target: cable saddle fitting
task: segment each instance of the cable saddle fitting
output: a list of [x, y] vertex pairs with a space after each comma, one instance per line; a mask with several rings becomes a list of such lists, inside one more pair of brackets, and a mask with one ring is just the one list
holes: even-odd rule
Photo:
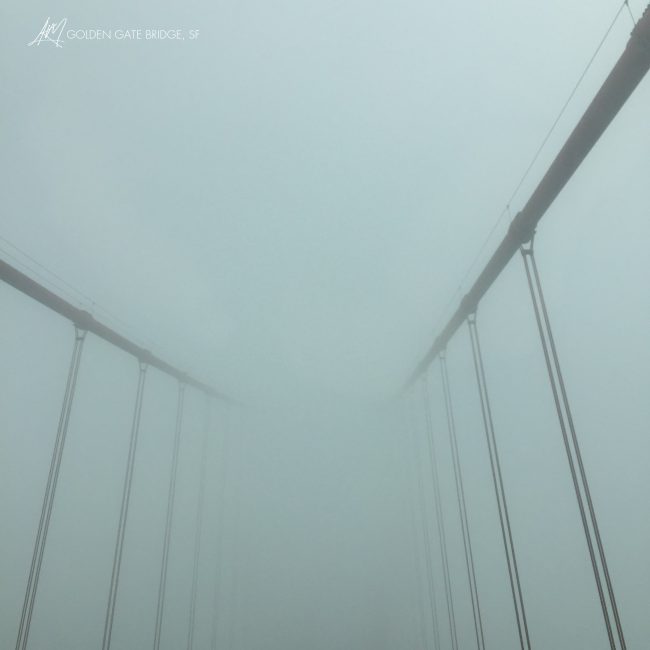
[[536, 226], [525, 219], [522, 211], [519, 211], [511, 223], [508, 229], [508, 237], [520, 246], [522, 246], [532, 241], [535, 234]]
[[96, 322], [93, 316], [88, 312], [84, 310], [78, 309], [74, 321], [75, 326], [82, 330], [88, 331], [93, 329], [93, 326]]

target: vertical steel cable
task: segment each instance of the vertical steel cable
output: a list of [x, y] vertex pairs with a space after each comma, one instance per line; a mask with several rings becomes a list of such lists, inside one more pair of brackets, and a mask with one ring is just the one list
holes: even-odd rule
[[[419, 540], [419, 527], [415, 507], [415, 494], [422, 494], [417, 488], [416, 482], [411, 480], [407, 481], [406, 503], [408, 504], [410, 527], [409, 539], [416, 581], [417, 590], [416, 595], [420, 636], [420, 650], [425, 650], [429, 648], [425, 607], [425, 599], [423, 595], [423, 578], [425, 571], [423, 572]], [[402, 469], [406, 478], [413, 479], [413, 468], [419, 476], [417, 448], [415, 444], [400, 445], [400, 451], [406, 452], [400, 455], [403, 465]], [[409, 402], [408, 397], [401, 405], [400, 411], [404, 425], [404, 431], [412, 433], [412, 444], [416, 440], [414, 427], [410, 415]], [[425, 509], [420, 506], [420, 523], [424, 520]], [[441, 650], [436, 646], [435, 650]]]
[[436, 519], [439, 535], [447, 609], [449, 622], [452, 650], [458, 650], [458, 643], [453, 598], [447, 551], [444, 515], [442, 508], [440, 485], [437, 464], [437, 458], [430, 405], [428, 378], [426, 374], [422, 383], [426, 421], [426, 431], [430, 454], [430, 464], [433, 486]]
[[[420, 638], [422, 650], [427, 650], [428, 644], [426, 618], [424, 600], [422, 593], [422, 566], [418, 541], [418, 529], [415, 511], [412, 501], [409, 500], [410, 519], [411, 527], [411, 544], [413, 556], [415, 563], [417, 591], [418, 617], [420, 625]], [[436, 650], [440, 649], [435, 645], [435, 639], [434, 646]]]
[[437, 609], [435, 597], [435, 587], [433, 577], [432, 555], [430, 535], [425, 512], [422, 478], [418, 467], [418, 486], [419, 504], [421, 512], [421, 523], [423, 530], [423, 535], [425, 550], [425, 560], [427, 576], [427, 582], [431, 611], [431, 621], [434, 643], [434, 649], [439, 650], [441, 647]]
[[475, 313], [467, 319], [472, 347], [473, 359], [481, 407], [481, 411], [488, 448], [492, 476], [498, 508], [499, 520], [506, 558], [509, 578], [521, 650], [530, 650], [531, 645], [520, 580], [501, 469], [485, 373]]
[[[604, 549], [576, 432], [561, 368], [534, 254], [534, 238], [529, 245], [521, 248], [529, 288], [555, 405], [581, 518], [610, 646], [612, 650], [626, 650], [626, 644]], [[615, 639], [609, 609], [613, 615], [618, 641], [618, 647]], [[595, 553], [594, 541], [598, 550], [598, 558]], [[606, 584], [606, 593], [602, 583], [603, 577]]]
[[224, 512], [225, 508], [226, 478], [228, 465], [229, 447], [229, 440], [232, 427], [232, 413], [229, 411], [226, 425], [224, 426], [223, 449], [223, 457], [221, 467], [221, 476], [219, 481], [217, 498], [219, 505], [217, 520], [217, 535], [215, 553], [216, 558], [215, 563], [214, 584], [213, 599], [213, 612], [211, 636], [211, 650], [217, 650], [217, 643], [220, 618], [219, 601], [221, 583], [222, 567], [221, 557], [222, 553]]
[[233, 515], [230, 524], [230, 534], [229, 545], [233, 554], [230, 562], [229, 613], [229, 618], [227, 623], [225, 647], [229, 650], [245, 647], [241, 639], [241, 611], [242, 573], [241, 569], [243, 540], [242, 535], [242, 517], [244, 508], [243, 471], [243, 461], [246, 455], [246, 450], [244, 446], [245, 440], [240, 429], [236, 438], [231, 440], [231, 445], [237, 442], [237, 447], [231, 454], [231, 464], [235, 452], [239, 466], [239, 473], [232, 472], [233, 478], [236, 478], [236, 484], [231, 487], [233, 504], [232, 505]]
[[201, 538], [203, 527], [204, 497], [205, 493], [206, 465], [208, 436], [211, 428], [211, 405], [210, 398], [206, 395], [206, 404], [201, 464], [200, 472], [198, 501], [195, 528], [195, 539], [190, 609], [187, 643], [187, 650], [193, 650], [196, 613], [196, 606], [198, 587], [198, 577], [201, 543]]
[[417, 483], [418, 501], [420, 512], [420, 518], [423, 535], [428, 592], [431, 606], [431, 620], [434, 643], [435, 650], [441, 650], [437, 607], [435, 597], [435, 588], [433, 576], [432, 553], [430, 535], [424, 497], [424, 487], [422, 477], [422, 470], [418, 452], [417, 437], [414, 425], [412, 429], [412, 445], [414, 456], [414, 460], [417, 477]]
[[460, 516], [465, 558], [475, 631], [478, 650], [485, 650], [485, 642], [476, 577], [464, 489], [452, 399], [445, 351], [440, 356], [440, 366], [450, 445], [452, 452], [453, 465], [457, 499]]
[[111, 642], [112, 633], [122, 557], [126, 525], [130, 500], [132, 482], [141, 415], [147, 367], [146, 363], [139, 361], [139, 373], [129, 446], [126, 470], [124, 480], [121, 505], [115, 546], [112, 572], [108, 600], [102, 646], [102, 650], [109, 650]]
[[78, 374], [86, 331], [75, 326], [75, 339], [57, 431], [43, 502], [34, 548], [21, 616], [16, 644], [16, 650], [25, 650], [27, 646], [34, 606], [46, 543], [63, 453], [77, 381]]
[[159, 650], [160, 645], [165, 596], [168, 561], [174, 505], [176, 480], [181, 432], [182, 428], [183, 409], [185, 385], [181, 382], [178, 389], [177, 415], [174, 438], [171, 472], [169, 486], [162, 560], [158, 596], [154, 641], [153, 650]]

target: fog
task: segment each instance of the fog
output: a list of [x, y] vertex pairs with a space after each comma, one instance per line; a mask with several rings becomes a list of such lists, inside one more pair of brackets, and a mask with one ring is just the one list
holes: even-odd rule
[[[160, 644], [163, 650], [454, 650], [448, 620], [422, 385], [403, 392], [405, 382], [486, 262], [625, 47], [633, 23], [625, 7], [516, 195], [514, 190], [620, 6], [610, 0], [532, 3], [344, 2], [115, 2], [105, 6], [62, 0], [56, 7], [38, 0], [2, 9], [0, 136], [2, 195], [0, 257], [105, 324], [228, 397], [219, 401], [186, 387]], [[537, 258], [628, 649], [646, 649], [650, 632], [650, 506], [650, 391], [648, 211], [650, 79], [645, 78], [543, 219], [535, 239]], [[532, 648], [558, 650], [609, 648], [521, 259], [509, 264], [481, 302], [477, 315], [501, 465]], [[84, 346], [28, 639], [29, 650], [101, 649], [138, 376], [138, 361], [90, 333]], [[15, 647], [74, 340], [73, 324], [2, 282], [0, 292], [0, 649]], [[174, 378], [148, 368], [111, 640], [111, 650], [136, 650], [153, 646], [179, 386]], [[519, 642], [468, 332], [463, 326], [448, 344], [447, 359], [486, 648], [517, 650]], [[459, 650], [477, 648], [439, 366], [436, 360], [426, 374]], [[69, 39], [29, 46], [47, 18], [75, 30], [179, 29], [186, 40]], [[202, 513], [193, 639], [189, 645], [197, 516]], [[638, 20], [646, 4], [630, 0], [629, 11]], [[199, 510], [202, 461], [205, 465], [204, 508]], [[435, 597], [428, 592], [428, 553]]]

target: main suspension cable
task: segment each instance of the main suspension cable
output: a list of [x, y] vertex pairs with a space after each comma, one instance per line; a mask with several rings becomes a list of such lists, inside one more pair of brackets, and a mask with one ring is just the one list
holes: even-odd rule
[[83, 346], [87, 332], [75, 326], [75, 339], [57, 431], [42, 507], [32, 558], [21, 616], [16, 644], [16, 650], [25, 650], [27, 646], [34, 606], [54, 502], [64, 448], [77, 381]]
[[464, 551], [476, 638], [478, 650], [485, 650], [485, 642], [476, 577], [469, 525], [457, 437], [454, 412], [445, 351], [439, 357], [444, 400], [453, 465], [457, 499], [461, 523]]
[[461, 280], [440, 312], [439, 318], [436, 324], [436, 329], [438, 329], [450, 306], [463, 290], [465, 284], [484, 253], [494, 234], [505, 218], [511, 214], [511, 206], [530, 174], [576, 94], [590, 70], [598, 55], [607, 41], [621, 14], [626, 8], [635, 26], [636, 21], [629, 6], [628, 0], [623, 0], [571, 90], [552, 123], [545, 134], [509, 197], [505, 205], [484, 238], [481, 244], [461, 278]]

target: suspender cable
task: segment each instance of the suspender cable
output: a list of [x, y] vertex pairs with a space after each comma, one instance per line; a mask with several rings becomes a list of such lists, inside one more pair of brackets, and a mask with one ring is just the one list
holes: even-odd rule
[[441, 645], [436, 601], [435, 596], [435, 587], [433, 574], [431, 541], [424, 497], [424, 487], [422, 477], [422, 469], [419, 457], [416, 430], [413, 423], [412, 430], [412, 446], [414, 457], [414, 462], [417, 479], [418, 502], [420, 513], [420, 520], [422, 528], [424, 546], [427, 584], [431, 610], [431, 622], [435, 650], [441, 650]]
[[522, 650], [530, 650], [531, 646], [523, 594], [519, 577], [519, 571], [508, 511], [508, 504], [501, 471], [501, 466], [492, 417], [492, 412], [483, 363], [483, 358], [476, 320], [476, 314], [472, 314], [467, 320], [472, 347], [472, 355], [474, 362], [474, 368], [481, 405], [481, 411], [490, 460], [490, 466], [499, 515], [499, 521], [508, 570], [519, 640]]
[[221, 466], [221, 472], [216, 499], [218, 504], [217, 525], [215, 549], [215, 558], [212, 625], [211, 636], [211, 650], [217, 650], [217, 644], [220, 616], [220, 611], [219, 606], [222, 570], [223, 526], [225, 507], [226, 481], [229, 452], [229, 434], [232, 427], [232, 414], [230, 408], [224, 424], [223, 450]]
[[75, 339], [57, 431], [42, 507], [21, 615], [16, 645], [16, 650], [25, 650], [27, 646], [34, 606], [43, 559], [56, 490], [73, 401], [75, 393], [78, 374], [86, 331], [75, 326]]
[[140, 361], [138, 380], [126, 469], [123, 488], [121, 507], [119, 518], [112, 571], [106, 615], [102, 646], [102, 650], [109, 650], [111, 641], [117, 595], [121, 565], [126, 525], [130, 500], [133, 475], [145, 384], [147, 365]]
[[[586, 474], [553, 335], [533, 249], [534, 239], [530, 244], [521, 248], [529, 288], [551, 387], [580, 514], [610, 646], [612, 650], [626, 650], [624, 635], [591, 494]], [[616, 630], [616, 641], [611, 620], [612, 616]], [[597, 557], [594, 547], [594, 541], [598, 552]]]
[[522, 650], [531, 650], [531, 645], [520, 579], [502, 475], [484, 367], [476, 319], [476, 315], [472, 314], [468, 319], [468, 323], [472, 347], [473, 359], [484, 427], [489, 454], [490, 464], [495, 494], [497, 502], [500, 525], [507, 565], [520, 644]]
[[439, 536], [445, 588], [445, 592], [451, 639], [452, 650], [458, 650], [458, 643], [453, 598], [448, 560], [445, 529], [441, 498], [440, 487], [437, 465], [437, 459], [430, 406], [428, 383], [428, 378], [426, 375], [422, 384], [423, 388], [424, 403], [426, 422], [426, 431], [430, 454], [430, 465], [432, 476], [436, 520]]
[[154, 641], [153, 648], [159, 650], [160, 645], [165, 596], [167, 572], [175, 496], [176, 480], [183, 415], [183, 409], [185, 385], [179, 382], [178, 395], [177, 414], [174, 438], [171, 471], [169, 486], [165, 528], [161, 569], [158, 596]]
[[[427, 629], [427, 615], [425, 609], [425, 597], [423, 597], [423, 589], [427, 589], [423, 582], [423, 577], [428, 578], [427, 569], [423, 571], [419, 540], [419, 532], [420, 528], [418, 521], [424, 523], [425, 509], [423, 505], [421, 483], [421, 479], [417, 481], [409, 481], [406, 497], [410, 518], [410, 537], [411, 555], [414, 565], [417, 590], [417, 600], [421, 650], [428, 650], [429, 644]], [[403, 402], [401, 412], [405, 425], [405, 431], [413, 434], [411, 438], [412, 445], [401, 446], [400, 450], [405, 452], [401, 457], [403, 462], [404, 476], [413, 479], [413, 468], [420, 479], [420, 469], [417, 465], [419, 460], [415, 443], [416, 439], [409, 403]], [[415, 502], [420, 501], [419, 518], [416, 514]], [[425, 554], [430, 556], [425, 543]], [[440, 650], [438, 646], [434, 646], [434, 650]], [[427, 584], [431, 585], [427, 578]], [[429, 586], [429, 594], [432, 590]]]
[[195, 540], [193, 566], [190, 609], [187, 645], [187, 650], [193, 650], [196, 613], [196, 606], [198, 587], [199, 565], [201, 545], [201, 538], [203, 527], [204, 499], [205, 494], [206, 464], [208, 436], [211, 428], [211, 407], [210, 400], [206, 395], [206, 400], [204, 430], [199, 485], [199, 490], [197, 511], [195, 529]]
[[[423, 650], [427, 650], [428, 646], [428, 642], [426, 618], [424, 600], [422, 593], [422, 566], [418, 541], [418, 527], [415, 510], [411, 499], [409, 505], [411, 525], [412, 551], [415, 562], [417, 586], [418, 617], [420, 625], [421, 646]], [[434, 646], [435, 650], [441, 650], [435, 644], [434, 639]], [[424, 572], [428, 572], [428, 567]], [[431, 590], [429, 585], [429, 592]], [[427, 552], [425, 547], [425, 553]]]
[[[233, 512], [229, 527], [229, 540], [228, 544], [232, 555], [229, 562], [230, 572], [228, 619], [225, 633], [226, 637], [224, 644], [229, 649], [245, 647], [241, 639], [241, 608], [241, 587], [242, 583], [241, 574], [243, 540], [242, 535], [242, 516], [245, 503], [243, 485], [242, 462], [246, 452], [244, 445], [246, 440], [239, 431], [239, 436], [230, 438], [230, 462], [232, 467], [234, 457], [240, 472], [231, 471], [231, 475], [236, 481], [235, 485], [231, 480], [232, 506]], [[236, 441], [238, 447], [233, 447]], [[241, 428], [241, 421], [237, 424]]]
[[433, 578], [432, 555], [430, 535], [427, 520], [424, 500], [422, 479], [419, 466], [418, 469], [418, 489], [419, 505], [421, 513], [421, 521], [425, 551], [425, 558], [428, 592], [430, 601], [431, 615], [431, 621], [434, 643], [434, 649], [439, 650], [441, 647], [437, 609], [435, 597], [435, 587]]
[[466, 566], [471, 599], [473, 617], [478, 650], [485, 650], [485, 642], [475, 570], [468, 519], [464, 488], [460, 460], [451, 392], [446, 359], [446, 351], [440, 354], [440, 367], [450, 443], [452, 453], [454, 474], [459, 512], [460, 516]]

